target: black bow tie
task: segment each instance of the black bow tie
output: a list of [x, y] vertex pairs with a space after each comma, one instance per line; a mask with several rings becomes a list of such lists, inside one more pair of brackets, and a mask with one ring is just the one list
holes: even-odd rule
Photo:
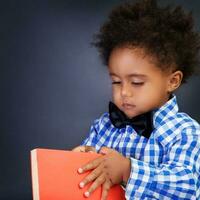
[[132, 118], [131, 119], [126, 116], [125, 113], [120, 110], [114, 103], [110, 102], [109, 103], [109, 117], [113, 125], [117, 128], [122, 128], [127, 126], [125, 125], [130, 125], [135, 129], [138, 134], [142, 135], [147, 138], [149, 138], [151, 133], [153, 129], [152, 116], [152, 112], [148, 112], [137, 116]]

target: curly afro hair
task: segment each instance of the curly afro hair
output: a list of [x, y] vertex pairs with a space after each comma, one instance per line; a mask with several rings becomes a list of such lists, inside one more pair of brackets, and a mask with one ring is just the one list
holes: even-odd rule
[[183, 78], [182, 82], [186, 82], [189, 77], [196, 72], [199, 65], [200, 36], [198, 32], [194, 30], [194, 21], [191, 12], [187, 13], [179, 6], [173, 8], [169, 6], [165, 7], [159, 7], [156, 0], [140, 0], [135, 3], [127, 1], [127, 2], [118, 6], [112, 10], [107, 21], [102, 26], [99, 32], [94, 37], [93, 45], [97, 47], [105, 65], [108, 65], [109, 57], [114, 48], [127, 46], [134, 48], [140, 48], [144, 49], [146, 54], [152, 56], [156, 59], [158, 66], [163, 70], [179, 70], [183, 72]]

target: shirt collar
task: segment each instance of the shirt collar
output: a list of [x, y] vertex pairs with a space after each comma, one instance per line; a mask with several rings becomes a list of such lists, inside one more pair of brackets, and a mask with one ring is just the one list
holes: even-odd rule
[[176, 96], [174, 93], [171, 98], [162, 106], [160, 108], [153, 111], [153, 124], [154, 128], [158, 128], [162, 123], [164, 121], [171, 116], [177, 115], [175, 114], [178, 112], [178, 108]]

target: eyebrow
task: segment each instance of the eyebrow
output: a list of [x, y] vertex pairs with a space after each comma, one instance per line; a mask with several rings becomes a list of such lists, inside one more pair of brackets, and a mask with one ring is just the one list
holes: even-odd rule
[[[135, 77], [146, 78], [147, 76], [143, 74], [134, 73], [132, 74], [126, 75], [129, 77]], [[109, 72], [110, 76], [118, 76], [118, 75], [114, 73], [110, 73]]]

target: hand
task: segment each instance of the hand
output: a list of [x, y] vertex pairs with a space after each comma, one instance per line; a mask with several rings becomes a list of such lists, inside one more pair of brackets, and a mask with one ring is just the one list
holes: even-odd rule
[[80, 146], [73, 148], [72, 151], [77, 152], [96, 152], [96, 149], [94, 147], [90, 146]]
[[100, 149], [100, 153], [104, 155], [92, 161], [81, 167], [78, 171], [79, 173], [83, 173], [87, 171], [92, 169], [93, 170], [89, 175], [85, 177], [79, 185], [82, 188], [89, 183], [93, 181], [93, 182], [89, 189], [85, 193], [85, 197], [89, 197], [92, 192], [102, 185], [102, 195], [101, 200], [106, 200], [108, 193], [109, 189], [115, 184], [118, 184], [122, 182], [122, 181], [127, 182], [128, 179], [130, 175], [130, 159], [126, 158], [116, 151], [112, 149], [104, 147]]

